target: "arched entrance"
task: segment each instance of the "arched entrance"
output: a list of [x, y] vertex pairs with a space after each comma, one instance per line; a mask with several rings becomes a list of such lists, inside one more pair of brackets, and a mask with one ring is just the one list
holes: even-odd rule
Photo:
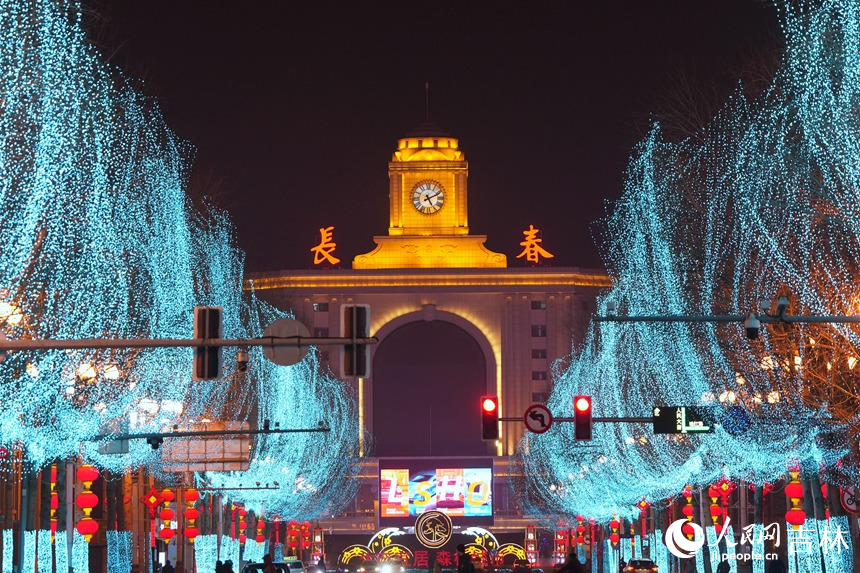
[[374, 352], [372, 372], [372, 403], [375, 455], [381, 457], [404, 456], [460, 456], [487, 455], [487, 444], [481, 440], [478, 405], [480, 395], [487, 393], [488, 366], [484, 351], [474, 337], [457, 325], [441, 320], [417, 320], [400, 325], [383, 337]]

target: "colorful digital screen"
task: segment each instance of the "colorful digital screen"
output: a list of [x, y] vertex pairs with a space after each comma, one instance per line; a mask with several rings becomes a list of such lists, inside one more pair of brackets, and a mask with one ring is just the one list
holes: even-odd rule
[[380, 459], [380, 525], [400, 526], [413, 524], [416, 518], [425, 511], [436, 510], [446, 513], [456, 525], [493, 525], [492, 498], [492, 459], [469, 459], [453, 458], [429, 460]]

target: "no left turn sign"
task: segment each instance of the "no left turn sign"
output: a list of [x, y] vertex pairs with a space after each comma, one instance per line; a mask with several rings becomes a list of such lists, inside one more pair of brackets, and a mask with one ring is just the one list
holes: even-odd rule
[[541, 404], [533, 404], [526, 409], [524, 416], [524, 422], [527, 429], [532, 432], [538, 434], [544, 433], [550, 428], [553, 419], [551, 414], [547, 407]]

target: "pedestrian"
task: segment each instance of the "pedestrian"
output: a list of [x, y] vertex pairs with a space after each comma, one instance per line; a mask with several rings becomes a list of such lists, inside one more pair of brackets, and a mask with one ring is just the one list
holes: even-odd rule
[[174, 573], [174, 568], [171, 563], [172, 562], [168, 559], [167, 559], [165, 564], [163, 565], [161, 569], [162, 573]]
[[224, 573], [235, 573], [233, 568], [233, 564], [232, 560], [227, 560], [224, 562], [223, 569]]
[[716, 573], [730, 573], [730, 567], [728, 561], [728, 557], [724, 556], [723, 560], [719, 564], [716, 570]]
[[321, 556], [317, 565], [318, 573], [326, 573], [327, 570], [325, 562], [323, 557]]
[[458, 554], [457, 573], [474, 573], [475, 569], [470, 556], [466, 553], [465, 544], [460, 544], [456, 547]]
[[271, 555], [267, 553], [263, 557], [263, 564], [264, 564], [263, 568], [262, 573], [277, 573], [277, 570], [273, 564], [273, 560]]
[[619, 567], [619, 573], [623, 573], [625, 568], [627, 564], [625, 560], [623, 558], [620, 560]]
[[692, 557], [687, 559], [684, 568], [684, 573], [697, 573], [697, 567], [695, 558]]
[[224, 573], [223, 567], [223, 563], [220, 559], [216, 561], [215, 569], [215, 573]]

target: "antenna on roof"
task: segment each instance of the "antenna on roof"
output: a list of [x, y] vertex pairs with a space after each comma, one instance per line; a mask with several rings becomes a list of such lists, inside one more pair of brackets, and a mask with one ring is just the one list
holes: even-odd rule
[[429, 82], [425, 82], [425, 86], [426, 106], [426, 121], [429, 122]]

